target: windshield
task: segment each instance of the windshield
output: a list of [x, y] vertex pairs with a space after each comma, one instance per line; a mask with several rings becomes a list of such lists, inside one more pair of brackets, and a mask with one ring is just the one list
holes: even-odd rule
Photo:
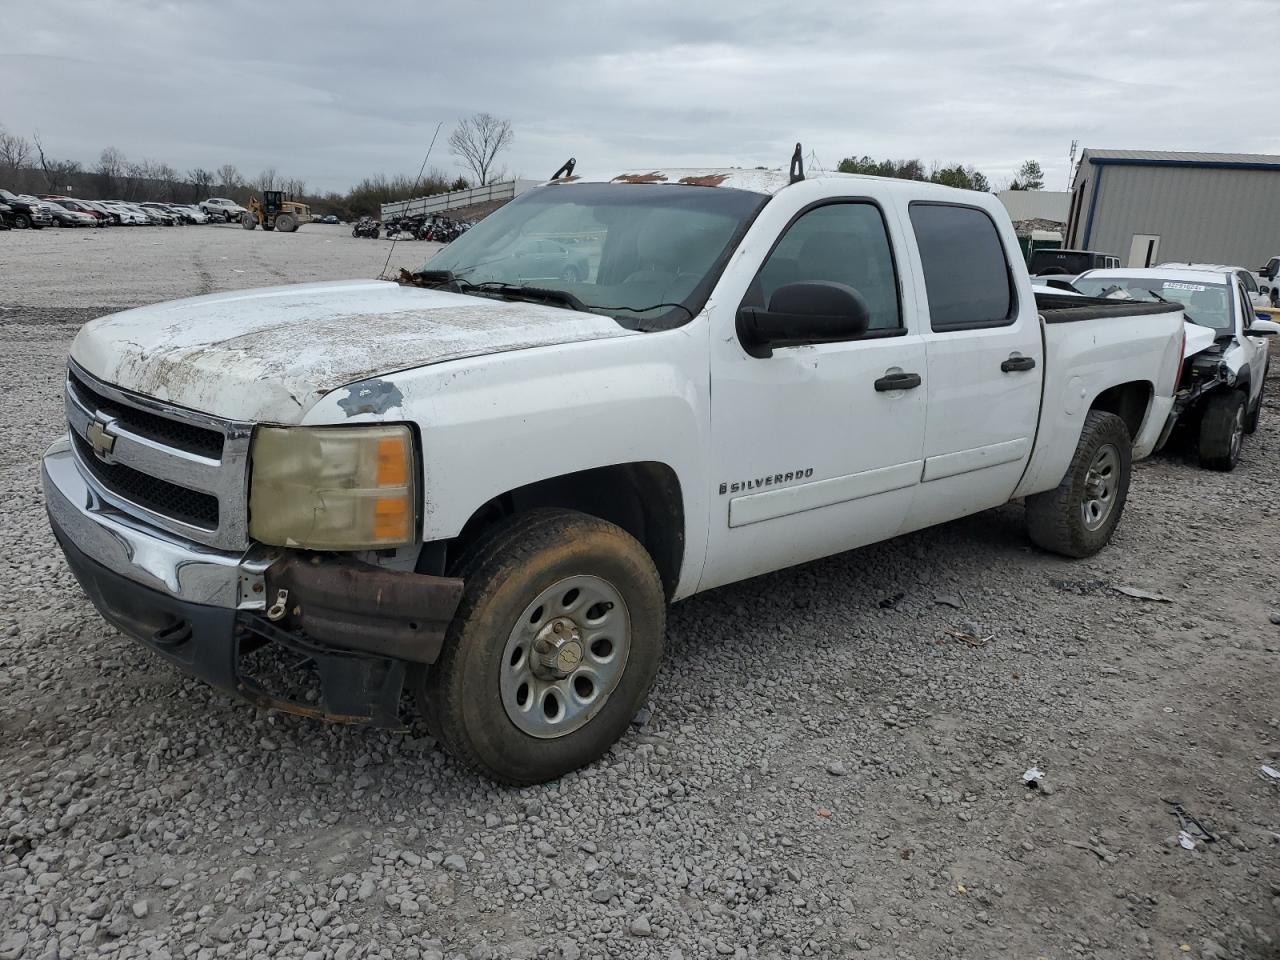
[[517, 287], [567, 293], [588, 310], [612, 316], [625, 326], [646, 330], [665, 329], [685, 323], [702, 307], [734, 246], [769, 197], [740, 190], [680, 185], [595, 183], [551, 185], [531, 190], [478, 223], [423, 265], [422, 271], [449, 271], [463, 290], [487, 284], [496, 296]]
[[1163, 300], [1182, 304], [1187, 320], [1220, 332], [1230, 332], [1233, 328], [1230, 307], [1230, 292], [1226, 284], [1208, 283], [1193, 281], [1167, 280], [1155, 277], [1087, 276], [1074, 280], [1074, 286], [1088, 296], [1102, 297], [1116, 290], [1123, 290], [1135, 299], [1152, 302]]

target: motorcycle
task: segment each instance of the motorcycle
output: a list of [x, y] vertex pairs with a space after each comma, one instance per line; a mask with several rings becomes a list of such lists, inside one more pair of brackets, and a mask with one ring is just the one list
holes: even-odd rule
[[381, 231], [381, 225], [379, 221], [374, 220], [370, 217], [364, 216], [352, 226], [352, 236], [355, 238], [371, 238], [375, 239], [379, 238]]

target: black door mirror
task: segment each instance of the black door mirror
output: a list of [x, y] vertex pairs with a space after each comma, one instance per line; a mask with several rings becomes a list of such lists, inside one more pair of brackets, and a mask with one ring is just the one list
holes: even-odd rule
[[763, 358], [771, 356], [773, 347], [851, 340], [861, 337], [867, 330], [870, 322], [869, 309], [863, 296], [855, 289], [843, 284], [826, 281], [809, 281], [784, 285], [775, 291], [766, 309], [744, 306], [737, 313], [737, 326], [739, 338], [744, 348], [751, 356]]

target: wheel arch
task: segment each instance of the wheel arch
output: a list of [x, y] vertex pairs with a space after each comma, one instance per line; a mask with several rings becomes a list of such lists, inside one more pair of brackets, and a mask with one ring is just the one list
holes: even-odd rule
[[484, 530], [501, 519], [538, 508], [554, 507], [575, 510], [615, 524], [634, 536], [645, 548], [657, 568], [668, 602], [674, 596], [685, 557], [685, 516], [684, 499], [677, 472], [664, 462], [638, 461], [586, 469], [544, 479], [503, 492], [474, 510], [455, 539], [426, 544], [419, 562], [420, 572], [443, 572]]
[[1137, 438], [1148, 412], [1154, 393], [1154, 386], [1150, 381], [1138, 380], [1114, 385], [1100, 392], [1094, 399], [1090, 406], [1089, 410], [1111, 413], [1119, 417], [1125, 422], [1131, 437]]

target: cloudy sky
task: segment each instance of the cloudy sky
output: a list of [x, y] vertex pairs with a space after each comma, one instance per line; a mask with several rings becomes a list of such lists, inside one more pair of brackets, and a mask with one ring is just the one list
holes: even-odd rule
[[1051, 188], [1064, 189], [1071, 139], [1083, 146], [1280, 153], [1280, 125], [1273, 72], [1277, 0], [845, 0], [834, 2], [723, 0], [564, 3], [283, 0], [9, 0], [0, 57], [0, 125], [26, 136], [37, 130], [49, 153], [91, 165], [104, 145], [187, 169], [233, 163], [248, 177], [269, 166], [315, 190], [342, 189], [369, 173], [416, 173], [437, 122], [445, 124], [430, 163], [454, 171], [444, 138], [458, 117], [483, 110], [512, 120], [517, 138], [501, 162], [515, 175], [546, 178], [571, 154], [590, 176], [655, 165], [783, 165], [797, 139], [826, 167], [853, 153], [974, 164], [999, 186], [1025, 158], [1040, 160]]

